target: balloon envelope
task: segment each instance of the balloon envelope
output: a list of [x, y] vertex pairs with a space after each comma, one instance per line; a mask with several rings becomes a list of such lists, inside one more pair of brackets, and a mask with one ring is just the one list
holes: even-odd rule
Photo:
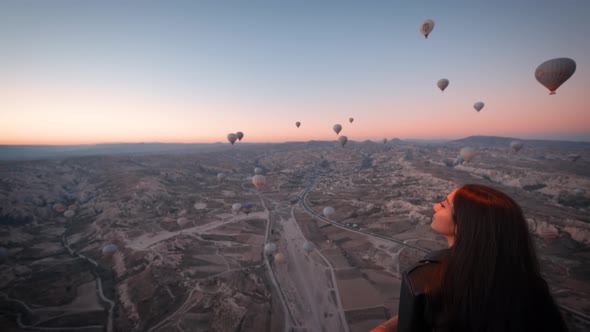
[[254, 173], [258, 175], [258, 174], [262, 174], [263, 173], [263, 169], [259, 167], [257, 167], [254, 169]]
[[467, 147], [460, 149], [460, 157], [467, 162], [468, 162], [474, 158], [477, 154], [476, 150], [472, 148], [468, 147]]
[[338, 140], [340, 143], [343, 148], [346, 144], [348, 140], [349, 139], [345, 136], [340, 136], [338, 139]]
[[239, 141], [241, 141], [244, 136], [243, 132], [239, 131], [237, 133], [236, 131], [236, 136]]
[[189, 220], [187, 218], [183, 217], [177, 219], [177, 224], [181, 227], [182, 227], [186, 226], [189, 222]]
[[548, 240], [552, 240], [556, 239], [559, 235], [559, 233], [558, 229], [554, 226], [550, 224], [543, 224], [539, 230], [538, 231], [539, 234], [543, 239]]
[[513, 141], [510, 143], [510, 147], [515, 153], [519, 151], [523, 148], [524, 144], [523, 142], [517, 141]]
[[308, 240], [307, 239], [304, 243], [303, 247], [304, 251], [309, 252], [313, 251], [315, 248], [315, 247], [314, 243]]
[[327, 217], [329, 217], [333, 215], [334, 215], [335, 211], [336, 210], [332, 207], [325, 207], [323, 210], [323, 215]]
[[554, 92], [573, 75], [576, 69], [576, 62], [569, 58], [556, 58], [544, 62], [540, 65], [539, 65], [535, 71], [535, 77], [537, 81], [547, 88], [550, 92], [550, 96], [556, 93]]
[[441, 91], [444, 91], [447, 87], [449, 84], [449, 80], [447, 79], [440, 79], [437, 83], [437, 85]]
[[217, 180], [221, 182], [222, 181], [227, 177], [225, 173], [218, 173], [217, 176]]
[[266, 179], [264, 175], [256, 175], [252, 178], [252, 182], [253, 184], [259, 192], [262, 188], [263, 188], [266, 183]]
[[338, 133], [342, 130], [342, 126], [339, 124], [335, 124], [333, 127], [334, 132], [337, 134], [340, 134]]
[[237, 214], [240, 210], [242, 208], [242, 204], [240, 203], [234, 203], [232, 206], [232, 212]]
[[227, 135], [227, 140], [233, 145], [237, 139], [237, 135], [233, 133], [231, 133]]
[[240, 210], [248, 215], [253, 209], [253, 207], [254, 207], [252, 203], [245, 203], [241, 206]]
[[61, 213], [65, 211], [66, 209], [66, 208], [63, 204], [59, 203], [57, 203], [53, 205], [54, 212], [55, 211]]
[[297, 128], [299, 128], [301, 124], [301, 122], [297, 121], [295, 124]]
[[478, 102], [474, 103], [473, 107], [479, 112], [485, 105], [483, 102]]
[[354, 119], [355, 118], [350, 117], [349, 120], [350, 123], [353, 123]]
[[109, 256], [114, 254], [118, 249], [118, 247], [114, 244], [107, 244], [109, 245], [104, 246], [102, 250], [103, 255]]
[[435, 25], [433, 20], [429, 19], [425, 19], [420, 26], [420, 32], [426, 37], [424, 38], [428, 38], [428, 35], [433, 31], [434, 25]]
[[276, 253], [274, 257], [274, 261], [279, 264], [286, 263], [287, 260], [285, 255], [282, 253]]
[[268, 242], [264, 247], [264, 251], [265, 255], [272, 255], [276, 252], [277, 248], [275, 244], [271, 242]]

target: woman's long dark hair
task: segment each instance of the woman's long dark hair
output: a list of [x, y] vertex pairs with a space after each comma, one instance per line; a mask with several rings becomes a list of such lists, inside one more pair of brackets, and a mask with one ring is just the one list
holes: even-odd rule
[[[453, 200], [453, 218], [457, 230], [453, 247], [441, 266], [439, 282], [440, 286], [434, 301], [438, 306], [439, 322], [455, 331], [521, 331], [534, 330], [530, 319], [542, 313], [535, 309], [533, 301], [540, 300], [539, 293], [548, 288], [541, 276], [537, 258], [526, 220], [519, 205], [507, 195], [495, 189], [481, 185], [469, 184], [458, 189]], [[551, 296], [547, 293], [550, 304], [559, 315]]]

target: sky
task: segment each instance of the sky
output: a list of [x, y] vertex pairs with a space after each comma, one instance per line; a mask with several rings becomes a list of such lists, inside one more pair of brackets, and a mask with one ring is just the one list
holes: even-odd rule
[[[338, 139], [331, 127], [338, 122], [350, 140], [379, 140], [383, 138], [450, 139], [481, 135], [590, 141], [590, 12], [590, 1], [190, 1], [62, 1], [0, 0], [0, 144], [84, 144], [126, 142], [225, 142], [227, 133], [243, 131], [243, 142], [276, 142]], [[558, 57], [573, 58], [578, 65], [575, 74], [552, 95], [534, 77], [535, 68], [544, 61]], [[435, 21], [434, 30], [426, 40], [418, 28], [427, 17]], [[435, 85], [440, 78], [450, 79], [449, 87], [443, 93]], [[486, 105], [478, 114], [472, 105], [480, 100]]]

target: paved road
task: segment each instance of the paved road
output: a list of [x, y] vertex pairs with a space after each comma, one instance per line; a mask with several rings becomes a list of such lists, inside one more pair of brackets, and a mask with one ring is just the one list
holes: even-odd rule
[[[100, 298], [105, 302], [109, 304], [107, 330], [107, 332], [113, 332], [113, 324], [114, 306], [114, 302], [105, 296], [103, 290], [102, 284], [102, 280], [98, 274], [96, 275], [97, 285], [97, 291]], [[73, 257], [77, 256], [88, 261], [96, 267], [99, 265], [97, 262], [90, 258], [73, 250], [70, 245], [64, 232], [62, 239], [62, 244], [68, 251]]]

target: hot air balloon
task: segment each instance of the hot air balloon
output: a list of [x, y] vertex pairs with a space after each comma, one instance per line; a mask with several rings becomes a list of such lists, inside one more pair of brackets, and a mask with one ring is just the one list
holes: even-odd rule
[[275, 244], [271, 242], [268, 242], [264, 247], [264, 252], [266, 256], [272, 255], [276, 252], [277, 248]]
[[258, 175], [258, 174], [262, 174], [263, 173], [263, 169], [259, 167], [257, 167], [254, 169], [254, 173]]
[[237, 133], [236, 131], [236, 136], [239, 141], [241, 141], [244, 136], [243, 132], [239, 131]]
[[524, 144], [525, 143], [518, 141], [512, 141], [510, 144], [510, 148], [516, 153], [520, 151], [523, 148]]
[[559, 232], [557, 228], [554, 226], [550, 224], [543, 224], [538, 231], [539, 235], [544, 239], [548, 241], [554, 240], [555, 239], [559, 236]]
[[301, 122], [297, 121], [295, 124], [297, 128], [299, 128], [301, 124]]
[[225, 173], [218, 173], [217, 175], [217, 179], [220, 183], [221, 182], [227, 177]]
[[242, 208], [242, 204], [238, 203], [234, 203], [232, 206], [232, 213], [237, 214], [238, 214], [241, 208]]
[[251, 212], [253, 208], [253, 204], [251, 203], [245, 203], [241, 205], [240, 211], [241, 211], [245, 213], [247, 215]]
[[104, 246], [102, 250], [102, 254], [107, 257], [109, 257], [113, 255], [118, 249], [118, 247], [114, 244], [109, 244], [105, 246]]
[[538, 66], [535, 72], [535, 76], [538, 82], [545, 86], [550, 91], [550, 95], [555, 94], [557, 89], [573, 75], [576, 69], [576, 62], [569, 58], [556, 58], [544, 62]]
[[442, 78], [444, 79], [440, 79], [437, 83], [438, 88], [442, 91], [444, 91], [447, 87], [449, 85], [449, 81], [450, 80]]
[[570, 154], [569, 156], [568, 154], [568, 159], [572, 162], [574, 162], [578, 160], [581, 156], [578, 154]]
[[305, 251], [309, 253], [315, 249], [315, 247], [314, 243], [308, 240], [306, 240], [303, 245], [304, 252]]
[[386, 138], [383, 138], [383, 144], [386, 144], [387, 140]]
[[183, 217], [177, 219], [177, 224], [181, 227], [182, 227], [186, 226], [189, 222], [189, 220], [187, 218]]
[[231, 133], [227, 135], [227, 140], [233, 145], [237, 139], [238, 138], [236, 134], [232, 133]]
[[349, 120], [350, 123], [353, 123], [354, 119], [355, 118], [350, 117]]
[[338, 140], [340, 143], [343, 148], [346, 144], [348, 140], [349, 139], [345, 136], [340, 136], [338, 139]]
[[428, 38], [428, 36], [432, 31], [434, 27], [434, 21], [430, 19], [425, 19], [420, 26], [420, 32], [426, 37], [424, 38]]
[[57, 203], [52, 206], [52, 207], [56, 212], [61, 213], [65, 211], [66, 209], [66, 208], [63, 204], [59, 203]]
[[333, 127], [334, 132], [337, 134], [340, 134], [338, 133], [342, 130], [342, 126], [339, 124], [335, 124]]
[[256, 175], [252, 178], [252, 182], [253, 184], [259, 192], [262, 188], [263, 188], [266, 183], [266, 179], [264, 175], [262, 175], [258, 174], [260, 175]]
[[479, 112], [485, 105], [483, 102], [475, 102], [473, 106], [476, 110], [477, 111]]
[[332, 207], [325, 207], [323, 210], [323, 215], [328, 218], [331, 216], [335, 214], [335, 209]]
[[68, 210], [64, 212], [64, 216], [67, 218], [72, 218], [75, 214], [76, 213], [72, 210]]
[[276, 253], [274, 256], [274, 262], [278, 264], [281, 264], [286, 263], [287, 260], [285, 255], [282, 253]]
[[474, 158], [477, 154], [476, 150], [472, 148], [468, 147], [467, 147], [460, 149], [460, 156], [464, 161], [468, 162]]

